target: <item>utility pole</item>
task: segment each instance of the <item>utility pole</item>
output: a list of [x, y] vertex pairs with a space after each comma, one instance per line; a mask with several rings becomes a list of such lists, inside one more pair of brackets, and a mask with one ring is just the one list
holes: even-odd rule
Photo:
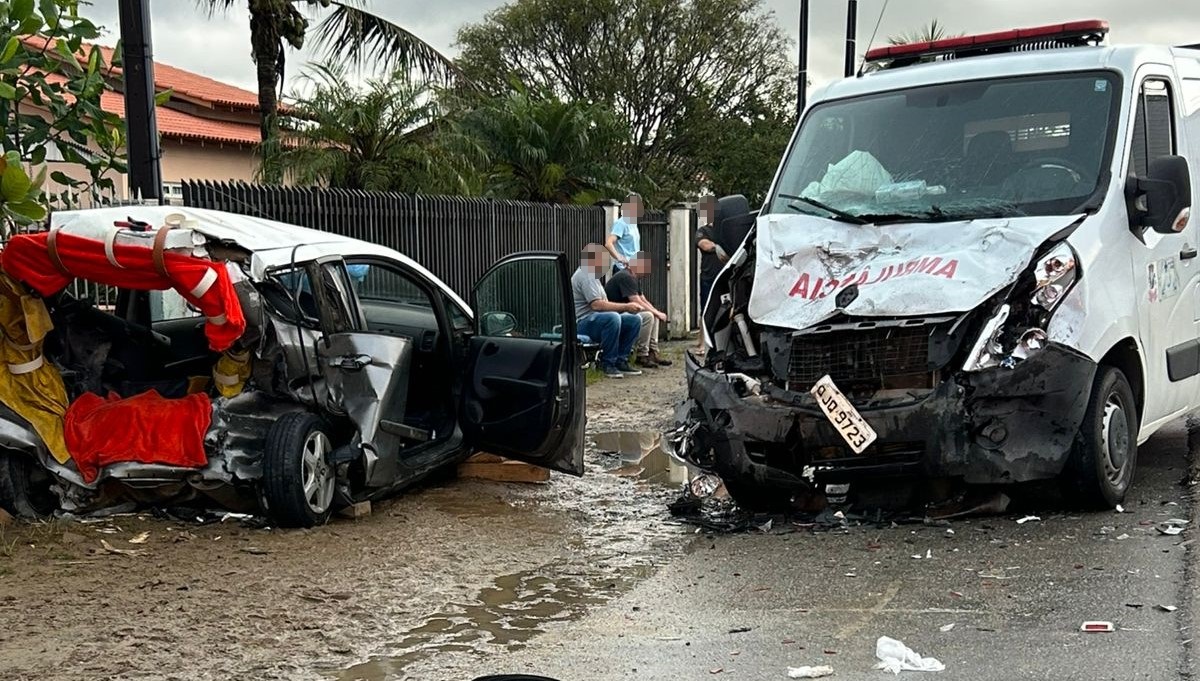
[[847, 22], [846, 37], [845, 60], [845, 77], [850, 77], [854, 75], [857, 58], [855, 53], [856, 39], [857, 0], [849, 0]]
[[131, 194], [143, 200], [156, 199], [161, 201], [162, 191], [160, 160], [161, 154], [157, 130], [149, 0], [119, 0], [120, 29], [122, 45], [125, 115], [127, 138], [128, 176]]
[[798, 68], [797, 120], [801, 116], [806, 105], [808, 47], [809, 41], [809, 0], [800, 0], [800, 11], [798, 31], [798, 43], [799, 49]]

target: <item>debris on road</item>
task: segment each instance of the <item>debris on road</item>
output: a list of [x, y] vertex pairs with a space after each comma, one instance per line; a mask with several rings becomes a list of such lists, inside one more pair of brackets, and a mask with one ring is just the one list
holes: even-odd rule
[[127, 556], [136, 556], [141, 555], [145, 551], [136, 549], [120, 549], [113, 546], [105, 539], [101, 539], [101, 545], [104, 550], [105, 551], [111, 554]]
[[998, 515], [1004, 513], [1012, 500], [1002, 492], [996, 492], [985, 497], [979, 498], [972, 498], [965, 496], [961, 496], [946, 503], [927, 508], [926, 517], [931, 520], [946, 520], [975, 515]]
[[144, 544], [149, 538], [150, 532], [146, 531], [139, 534], [132, 538], [128, 540], [128, 543], [133, 544]]
[[238, 550], [242, 552], [253, 555], [266, 555], [270, 554], [268, 550], [256, 547], [245, 547]]
[[950, 623], [939, 628], [940, 631], [944, 633], [952, 631], [955, 627], [957, 623]]
[[1173, 518], [1160, 523], [1154, 528], [1161, 534], [1171, 536], [1179, 535], [1183, 532], [1189, 521], [1185, 519]]
[[734, 634], [747, 633], [753, 630], [751, 627], [740, 627], [734, 628], [728, 631], [729, 634]]
[[1157, 608], [1162, 611], [1170, 613], [1175, 611], [1178, 609], [1177, 606], [1171, 605], [1158, 605]]
[[1080, 629], [1082, 632], [1095, 633], [1105, 633], [1115, 631], [1115, 628], [1112, 622], [1104, 621], [1087, 621], [1082, 624]]
[[370, 516], [372, 512], [372, 503], [368, 500], [366, 501], [358, 502], [345, 507], [338, 511], [338, 516], [349, 519], [357, 519]]
[[1017, 520], [1017, 524], [1024, 524], [1028, 522], [1041, 521], [1040, 517], [1032, 515], [1028, 515]]
[[831, 666], [823, 665], [821, 666], [811, 666], [789, 667], [787, 674], [788, 678], [797, 679], [802, 679], [821, 678], [834, 675], [834, 671]]
[[935, 658], [929, 657], [923, 657], [900, 641], [882, 635], [877, 641], [876, 656], [879, 660], [875, 668], [891, 672], [898, 675], [902, 671], [912, 671], [933, 672], [945, 670], [945, 665]]
[[459, 477], [497, 482], [546, 483], [550, 478], [550, 473], [548, 469], [521, 462], [509, 460], [495, 455], [484, 453], [478, 453], [458, 466]]
[[1118, 513], [1125, 513], [1125, 510], [1122, 504], [1117, 504], [1115, 508], [1115, 512]]

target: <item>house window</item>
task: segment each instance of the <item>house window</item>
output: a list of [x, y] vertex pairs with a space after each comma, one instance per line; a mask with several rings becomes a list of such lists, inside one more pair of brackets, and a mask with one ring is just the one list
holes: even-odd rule
[[173, 204], [182, 204], [183, 200], [183, 185], [179, 182], [163, 182], [162, 189], [163, 199]]

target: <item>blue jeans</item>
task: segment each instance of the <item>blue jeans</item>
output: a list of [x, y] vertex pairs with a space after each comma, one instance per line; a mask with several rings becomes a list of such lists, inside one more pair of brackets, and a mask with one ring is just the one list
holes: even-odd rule
[[578, 333], [585, 335], [601, 345], [601, 367], [614, 367], [620, 362], [628, 359], [641, 329], [641, 320], [639, 315], [631, 313], [601, 312], [594, 312], [587, 317], [578, 321], [577, 328]]

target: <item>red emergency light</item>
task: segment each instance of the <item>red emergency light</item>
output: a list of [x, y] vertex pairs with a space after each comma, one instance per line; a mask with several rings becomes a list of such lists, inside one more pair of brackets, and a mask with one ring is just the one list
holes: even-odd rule
[[1100, 44], [1109, 30], [1109, 22], [1102, 20], [1086, 20], [1072, 22], [950, 38], [874, 48], [866, 53], [866, 62], [891, 61], [891, 66], [907, 65], [928, 57], [954, 58], [1017, 51]]

